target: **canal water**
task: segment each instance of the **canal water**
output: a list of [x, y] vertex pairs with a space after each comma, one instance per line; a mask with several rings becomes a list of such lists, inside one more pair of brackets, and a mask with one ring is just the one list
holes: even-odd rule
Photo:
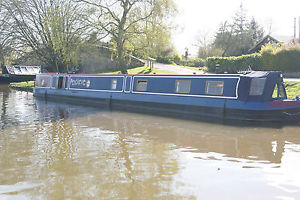
[[32, 93], [10, 90], [3, 85], [0, 89], [0, 199], [18, 200], [37, 199], [169, 199], [286, 199], [300, 199], [300, 125], [292, 126], [258, 126], [240, 125], [236, 126], [192, 121], [115, 111], [109, 111], [99, 108], [75, 105], [59, 102], [53, 102], [35, 99]]

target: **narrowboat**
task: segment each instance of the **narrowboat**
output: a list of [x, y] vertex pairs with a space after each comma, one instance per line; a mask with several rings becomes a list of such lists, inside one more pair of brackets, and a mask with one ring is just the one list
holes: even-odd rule
[[34, 95], [38, 97], [53, 98], [60, 100], [70, 100], [78, 103], [87, 104], [107, 104], [112, 107], [116, 106], [125, 108], [128, 110], [136, 110], [156, 112], [189, 116], [198, 116], [202, 118], [211, 118], [216, 119], [273, 122], [279, 121], [284, 122], [300, 122], [300, 99], [288, 100], [287, 97], [282, 75], [280, 72], [271, 72], [255, 71], [242, 74], [180, 75], [109, 75], [65, 74], [38, 74], [37, 77], [34, 90]]
[[22, 82], [25, 81], [31, 81], [35, 80], [37, 74], [41, 73], [41, 67], [39, 66], [22, 66], [16, 65], [18, 66], [3, 66], [2, 69], [2, 74], [0, 74], [0, 83]]

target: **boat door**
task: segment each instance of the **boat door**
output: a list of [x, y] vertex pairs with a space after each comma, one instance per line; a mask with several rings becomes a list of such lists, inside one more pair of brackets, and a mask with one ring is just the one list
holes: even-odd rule
[[56, 79], [56, 87], [54, 88], [59, 89], [68, 89], [68, 77], [65, 75], [58, 75]]
[[35, 87], [36, 88], [40, 88], [40, 90], [38, 90], [38, 94], [41, 95], [42, 95], [46, 96], [47, 92], [47, 91], [51, 86], [52, 77], [49, 75], [43, 75], [45, 74], [41, 75], [40, 74], [36, 76]]
[[130, 93], [131, 89], [132, 76], [126, 76], [125, 79], [125, 87], [124, 92], [126, 93]]

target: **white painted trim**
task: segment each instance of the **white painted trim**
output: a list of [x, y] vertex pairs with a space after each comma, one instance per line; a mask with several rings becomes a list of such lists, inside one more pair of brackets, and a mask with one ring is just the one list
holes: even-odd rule
[[131, 94], [133, 91], [133, 87], [135, 82], [134, 78], [136, 77], [132, 76], [131, 80], [130, 89]]
[[219, 77], [213, 76], [215, 77], [209, 76], [197, 76], [199, 77], [191, 76], [175, 76], [177, 75], [171, 76], [173, 75], [161, 76], [157, 75], [151, 76], [144, 76], [136, 75], [134, 76], [135, 75], [131, 76], [134, 78], [136, 77], [136, 78], [140, 77], [143, 78], [152, 77], [167, 78], [185, 78], [183, 79], [190, 78], [196, 79], [209, 78], [215, 79], [224, 78], [228, 78], [230, 79], [235, 78], [239, 79], [240, 77], [239, 75], [233, 76], [227, 77], [229, 76], [217, 76]]
[[52, 87], [36, 87], [36, 86], [33, 88], [42, 89], [50, 89]]
[[238, 78], [238, 81], [236, 87], [236, 100], [238, 97], [238, 92], [240, 80], [240, 78]]
[[126, 77], [123, 76], [123, 84], [122, 91], [124, 92], [126, 88]]
[[90, 91], [101, 92], [110, 92], [119, 93], [123, 93], [123, 91], [121, 90], [115, 91], [117, 90], [102, 90], [88, 89], [73, 88], [70, 88], [70, 90], [86, 91]]
[[234, 97], [222, 96], [218, 96], [202, 95], [191, 95], [185, 94], [169, 93], [160, 93], [144, 92], [140, 92], [132, 91], [132, 93], [149, 94], [159, 95], [168, 96], [182, 96], [197, 97], [213, 98], [229, 99], [236, 99], [239, 97]]
[[109, 76], [103, 75], [97, 75], [93, 76], [87, 75], [68, 75], [71, 77], [75, 77], [73, 78], [77, 77], [75, 78], [86, 77], [96, 78], [99, 77], [108, 77], [109, 78], [114, 77], [115, 79], [115, 77], [119, 78], [123, 78], [126, 76], [114, 75], [116, 76], [110, 75]]
[[[128, 76], [124, 78], [126, 79], [124, 92], [126, 93], [130, 93], [131, 91], [131, 90], [132, 76]], [[127, 82], [127, 77], [129, 80], [129, 90], [126, 90]]]
[[150, 76], [133, 76], [133, 78], [131, 90], [132, 93], [143, 94], [163, 95], [166, 96], [182, 96], [199, 97], [212, 98], [231, 99], [238, 99], [238, 88], [240, 80], [240, 77], [221, 77], [223, 76], [217, 77], [207, 77], [209, 76], [201, 77], [194, 77], [176, 76], [151, 76], [151, 77], [168, 78], [175, 78], [182, 79], [191, 78], [204, 79], [211, 78], [216, 79], [225, 78], [238, 79], [236, 86], [236, 95], [235, 97], [223, 96], [202, 95], [183, 94], [175, 93], [162, 93], [146, 92], [142, 92], [134, 91], [133, 88], [133, 83], [135, 82], [135, 78], [143, 78], [148, 77]]

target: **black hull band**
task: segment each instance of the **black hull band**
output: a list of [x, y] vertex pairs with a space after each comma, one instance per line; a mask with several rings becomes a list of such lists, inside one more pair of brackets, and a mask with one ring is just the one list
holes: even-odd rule
[[52, 95], [50, 96], [38, 96], [44, 98], [48, 100], [58, 100], [82, 105], [95, 106], [100, 107], [112, 110], [123, 110], [133, 112], [145, 113], [163, 116], [167, 116], [179, 118], [190, 119], [202, 120], [209, 121], [233, 121], [268, 122], [281, 122], [290, 123], [300, 121], [300, 109], [293, 109], [271, 110], [266, 111], [260, 110], [249, 110], [233, 109], [213, 107], [204, 107], [174, 104], [156, 103], [146, 102], [130, 101], [110, 99], [89, 98], [79, 97], [57, 96]]

